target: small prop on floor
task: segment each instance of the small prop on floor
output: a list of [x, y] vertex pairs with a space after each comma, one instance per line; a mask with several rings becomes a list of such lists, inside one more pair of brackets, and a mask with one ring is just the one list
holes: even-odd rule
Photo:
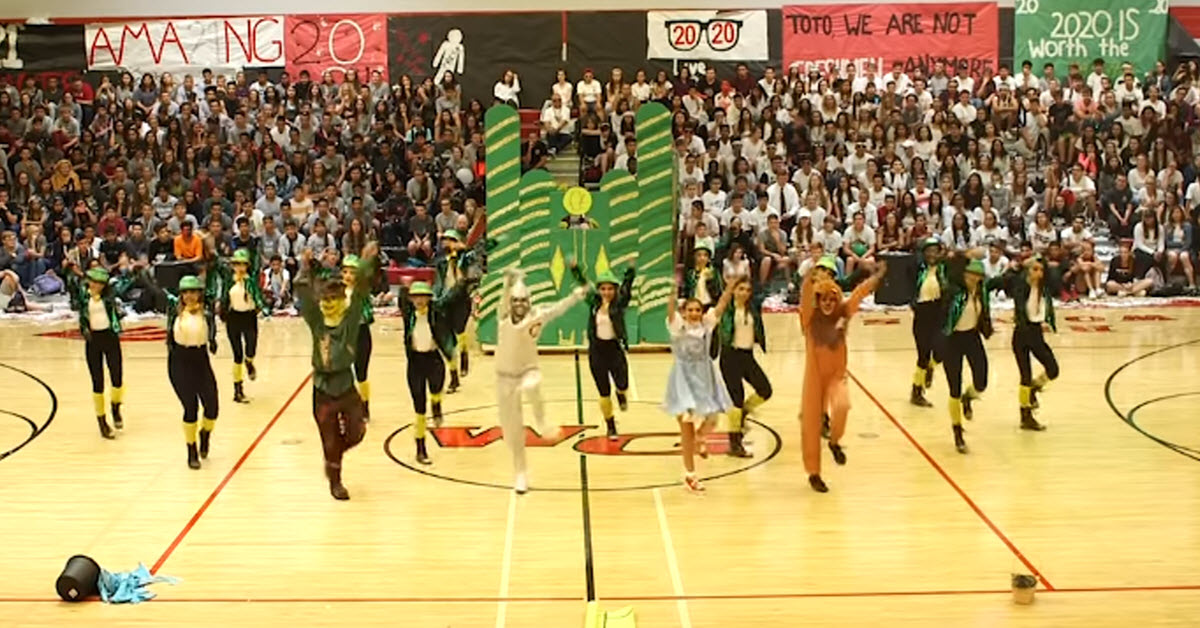
[[56, 588], [58, 595], [66, 602], [77, 602], [98, 595], [99, 591], [99, 580], [101, 569], [94, 559], [80, 554], [71, 557], [67, 562], [56, 582]]
[[1025, 574], [1013, 574], [1012, 579], [1012, 583], [1013, 601], [1017, 604], [1027, 605], [1034, 603], [1037, 580], [1036, 576]]
[[177, 578], [152, 575], [144, 565], [140, 563], [133, 571], [113, 573], [102, 569], [99, 578], [99, 593], [102, 601], [112, 604], [127, 603], [135, 604], [155, 598], [156, 594], [145, 587], [151, 584], [165, 583], [174, 585], [178, 582]]
[[633, 607], [627, 607], [614, 611], [607, 611], [601, 610], [597, 602], [593, 601], [587, 603], [587, 610], [585, 618], [585, 628], [636, 628], [635, 614]]

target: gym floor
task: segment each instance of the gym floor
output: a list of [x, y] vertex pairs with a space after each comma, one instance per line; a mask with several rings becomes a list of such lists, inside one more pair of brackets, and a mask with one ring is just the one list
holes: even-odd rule
[[[670, 354], [633, 354], [630, 411], [617, 416], [624, 441], [608, 444], [585, 361], [569, 355], [543, 356], [548, 414], [565, 429], [558, 440], [534, 439], [530, 449], [531, 493], [514, 497], [508, 452], [498, 438], [491, 358], [476, 355], [461, 392], [446, 397], [447, 421], [431, 438], [432, 467], [415, 463], [400, 321], [383, 317], [374, 327], [372, 420], [364, 443], [347, 455], [345, 479], [353, 500], [336, 503], [328, 494], [311, 406], [307, 330], [294, 318], [262, 322], [257, 381], [247, 383], [250, 404], [233, 404], [228, 343], [213, 359], [222, 407], [211, 454], [200, 471], [187, 469], [177, 402], [168, 383], [162, 331], [151, 322], [133, 324], [125, 337], [126, 427], [115, 441], [102, 441], [95, 427], [82, 344], [65, 323], [52, 327], [6, 321], [0, 335], [0, 502], [6, 578], [0, 590], [0, 624], [8, 626], [94, 625], [513, 626], [580, 626], [589, 598], [609, 611], [631, 606], [643, 627], [932, 625], [1059, 626], [1194, 625], [1200, 611], [1200, 433], [1195, 427], [1200, 361], [1200, 308], [1060, 310], [1060, 330], [1050, 339], [1063, 373], [1042, 396], [1038, 418], [1050, 428], [1038, 434], [1018, 430], [1017, 375], [1004, 322], [989, 342], [990, 386], [966, 427], [970, 454], [954, 451], [941, 371], [929, 394], [936, 407], [922, 410], [907, 403], [914, 355], [907, 312], [862, 314], [849, 330], [852, 412], [844, 444], [850, 461], [839, 468], [823, 448], [828, 495], [809, 490], [801, 463], [798, 412], [805, 349], [794, 314], [767, 315], [768, 352], [760, 357], [776, 389], [747, 435], [755, 456], [747, 461], [716, 454], [698, 464], [709, 494], [695, 497], [681, 488], [675, 422], [658, 409], [671, 361]], [[87, 553], [112, 572], [130, 570], [140, 562], [181, 583], [153, 585], [159, 599], [136, 606], [60, 603], [52, 586], [67, 557]], [[1009, 584], [1013, 573], [1035, 573], [1041, 580], [1035, 605], [1015, 606]]]

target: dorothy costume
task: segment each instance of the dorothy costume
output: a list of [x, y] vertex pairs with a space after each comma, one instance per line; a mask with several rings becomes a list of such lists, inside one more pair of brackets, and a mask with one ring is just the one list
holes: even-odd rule
[[670, 373], [663, 407], [666, 412], [676, 416], [683, 415], [684, 419], [700, 423], [733, 406], [730, 397], [715, 364], [709, 355], [709, 349], [717, 321], [712, 310], [704, 315], [701, 322], [697, 324], [687, 323], [679, 312], [675, 312], [672, 318], [668, 320], [668, 327], [671, 337], [671, 349], [675, 360]]

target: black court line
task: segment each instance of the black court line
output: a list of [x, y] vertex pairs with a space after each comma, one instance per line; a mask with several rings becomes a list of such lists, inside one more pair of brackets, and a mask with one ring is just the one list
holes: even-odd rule
[[1144, 436], [1168, 449], [1193, 460], [1200, 461], [1200, 454], [1191, 449], [1185, 448], [1155, 436], [1137, 424], [1133, 419], [1133, 411], [1126, 413], [1122, 412], [1116, 405], [1112, 395], [1112, 388], [1115, 378], [1126, 369], [1143, 360], [1168, 351], [1192, 345], [1200, 344], [1200, 339], [1194, 339], [1189, 341], [1180, 342], [1157, 349], [1133, 358], [1116, 368], [1105, 381], [1104, 390], [1105, 399], [1112, 411], [1125, 423]]
[[3, 411], [4, 413], [24, 420], [33, 427], [33, 432], [25, 441], [8, 451], [0, 453], [0, 460], [3, 460], [25, 447], [39, 436], [44, 433], [56, 416], [58, 405], [57, 397], [53, 389], [43, 380], [27, 371], [4, 363], [0, 363], [1, 367], [25, 376], [39, 384], [47, 393], [50, 397], [51, 407], [47, 417], [41, 426], [37, 426], [34, 422], [27, 417], [8, 411]]
[[[1144, 408], [1151, 405], [1162, 402], [1185, 397], [1200, 396], [1200, 391], [1191, 391], [1171, 394], [1150, 399], [1142, 402], [1130, 409], [1127, 414], [1128, 419], [1132, 424], [1137, 425], [1135, 415]], [[1200, 456], [1200, 450], [1193, 447], [1183, 445], [1162, 439], [1162, 442], [1170, 443], [1171, 446], [1177, 449], [1195, 454]]]
[[[582, 507], [582, 518], [584, 542], [586, 594], [586, 601], [591, 602], [596, 600], [594, 572], [594, 558], [593, 554], [587, 467], [587, 456], [581, 452], [579, 456], [580, 474], [580, 488]], [[578, 425], [584, 425], [582, 398], [581, 371], [579, 352], [575, 349], [574, 356], [574, 365], [576, 389], [576, 406]]]

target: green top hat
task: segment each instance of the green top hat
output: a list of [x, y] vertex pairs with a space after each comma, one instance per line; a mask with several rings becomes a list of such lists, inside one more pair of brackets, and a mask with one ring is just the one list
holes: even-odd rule
[[927, 248], [931, 246], [940, 246], [941, 244], [939, 239], [931, 236], [923, 240], [921, 244], [921, 248], [922, 252]]
[[443, 238], [448, 240], [461, 241], [461, 233], [455, 229], [449, 229], [443, 233]]
[[345, 256], [342, 262], [342, 267], [347, 268], [351, 268], [356, 269], [360, 267], [361, 259], [356, 255], [350, 254]]
[[611, 270], [606, 270], [598, 274], [596, 281], [597, 286], [607, 283], [615, 285], [620, 285], [620, 281]]
[[981, 260], [977, 259], [972, 259], [966, 267], [965, 272], [980, 275], [985, 275], [986, 273], [985, 268]]
[[424, 281], [414, 281], [409, 288], [409, 296], [433, 296], [433, 291], [430, 285]]
[[189, 275], [180, 279], [178, 288], [180, 292], [191, 291], [201, 291], [204, 289], [204, 285], [198, 277], [194, 275]]
[[835, 273], [837, 269], [835, 258], [831, 255], [824, 255], [818, 261], [816, 265], [818, 267], [825, 268]]
[[99, 267], [91, 268], [85, 273], [88, 280], [98, 283], [105, 284], [109, 283], [110, 275], [106, 269]]
[[231, 263], [238, 264], [249, 264], [251, 260], [250, 250], [242, 248], [235, 251], [232, 256]]

